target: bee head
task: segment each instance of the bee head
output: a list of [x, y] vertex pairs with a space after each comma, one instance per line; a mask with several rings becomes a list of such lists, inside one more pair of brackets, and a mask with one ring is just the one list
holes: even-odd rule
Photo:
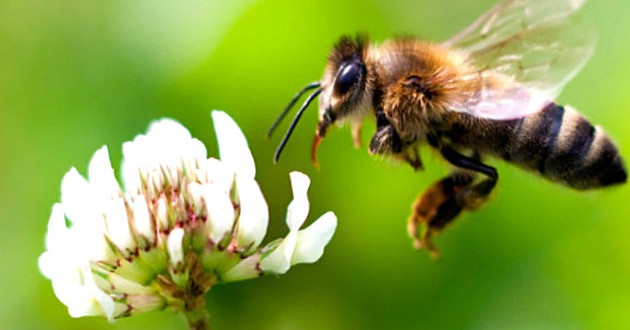
[[278, 161], [279, 156], [303, 113], [312, 101], [319, 96], [319, 122], [315, 134], [312, 150], [312, 161], [317, 167], [316, 154], [318, 146], [331, 124], [359, 121], [368, 113], [370, 104], [371, 94], [367, 68], [364, 60], [367, 52], [367, 38], [360, 36], [354, 39], [344, 36], [335, 45], [328, 58], [328, 63], [321, 81], [311, 83], [298, 92], [271, 127], [268, 133], [269, 137], [280, 122], [297, 101], [306, 91], [313, 90], [301, 107], [275, 153], [274, 161]]
[[329, 126], [334, 123], [343, 123], [347, 121], [353, 121], [362, 118], [369, 109], [370, 92], [368, 88], [368, 74], [365, 62], [367, 47], [367, 38], [360, 36], [354, 39], [344, 36], [335, 45], [328, 58], [328, 64], [321, 82], [322, 94], [319, 100], [319, 123], [316, 135], [320, 138], [324, 137]]

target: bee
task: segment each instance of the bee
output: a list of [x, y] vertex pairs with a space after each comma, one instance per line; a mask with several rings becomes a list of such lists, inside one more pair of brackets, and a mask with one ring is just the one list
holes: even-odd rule
[[408, 38], [393, 39], [377, 45], [369, 43], [366, 37], [342, 37], [332, 49], [322, 79], [306, 86], [294, 97], [269, 130], [269, 136], [304, 93], [313, 90], [297, 113], [275, 154], [276, 162], [303, 113], [312, 101], [319, 96], [319, 120], [311, 151], [312, 162], [317, 166], [316, 154], [318, 146], [332, 124], [351, 125], [356, 146], [360, 144], [360, 129], [365, 117], [375, 118], [376, 129], [369, 144], [370, 154], [389, 156], [407, 163], [417, 170], [424, 168], [417, 149], [425, 144], [436, 150], [453, 168], [449, 175], [433, 184], [415, 200], [407, 228], [416, 248], [427, 248], [434, 257], [439, 253], [432, 241], [432, 237], [455, 219], [463, 211], [476, 209], [486, 201], [499, 180], [497, 170], [483, 162], [484, 155], [494, 157], [534, 172], [547, 179], [577, 190], [588, 190], [624, 183], [628, 180], [624, 162], [617, 148], [601, 127], [593, 125], [572, 107], [560, 105], [554, 101], [567, 82], [572, 79], [585, 64], [594, 51], [595, 35], [573, 15], [587, 0], [508, 0], [500, 3], [461, 32], [445, 42], [436, 43]]

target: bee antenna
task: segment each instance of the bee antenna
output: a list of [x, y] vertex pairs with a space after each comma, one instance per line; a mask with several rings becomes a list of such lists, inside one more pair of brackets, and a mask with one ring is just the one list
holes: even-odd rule
[[[315, 90], [305, 101], [297, 113], [283, 138], [278, 147], [274, 155], [274, 163], [277, 163], [281, 153], [285, 146], [292, 133], [301, 117], [304, 112], [313, 100], [324, 90], [320, 87]], [[301, 94], [304, 90], [300, 92]]]
[[321, 82], [314, 82], [307, 85], [300, 90], [293, 98], [274, 122], [269, 129], [267, 133], [267, 138], [270, 138], [274, 131], [290, 110], [295, 104], [298, 100], [305, 92], [310, 90], [321, 86]]

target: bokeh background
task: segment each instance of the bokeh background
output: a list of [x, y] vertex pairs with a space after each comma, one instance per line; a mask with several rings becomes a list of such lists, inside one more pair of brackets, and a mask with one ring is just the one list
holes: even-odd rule
[[[349, 129], [331, 131], [320, 149], [321, 170], [314, 169], [309, 160], [309, 148], [316, 121], [315, 106], [306, 114], [277, 166], [270, 161], [281, 134], [266, 141], [265, 131], [293, 94], [306, 83], [320, 78], [329, 48], [342, 33], [368, 32], [376, 42], [400, 33], [438, 41], [447, 39], [492, 6], [495, 0], [292, 1], [288, 0], [180, 1], [0, 1], [0, 266], [0, 329], [186, 329], [184, 319], [169, 312], [151, 313], [110, 323], [100, 318], [71, 319], [36, 266], [52, 204], [59, 200], [61, 176], [74, 165], [84, 174], [92, 153], [104, 143], [109, 146], [116, 169], [121, 159], [121, 143], [144, 131], [151, 120], [167, 116], [179, 120], [207, 145], [211, 155], [218, 154], [209, 114], [212, 109], [226, 109], [237, 121], [247, 135], [257, 163], [258, 180], [268, 200], [271, 216], [269, 239], [286, 234], [285, 209], [291, 198], [288, 171], [298, 169], [311, 175], [311, 220], [328, 210], [337, 212], [339, 227], [322, 260], [316, 264], [297, 267], [284, 276], [214, 287], [207, 298], [214, 329], [235, 329], [626, 329], [630, 328], [630, 186], [601, 191], [577, 193], [495, 160], [502, 177], [493, 201], [475, 213], [467, 215], [436, 240], [444, 256], [436, 263], [424, 252], [413, 250], [405, 228], [411, 202], [426, 186], [447, 172], [447, 165], [424, 150], [425, 172], [415, 173], [409, 167], [371, 158], [364, 149], [353, 149]], [[590, 1], [580, 13], [599, 30], [600, 41], [593, 59], [565, 90], [559, 99], [581, 109], [593, 122], [602, 125], [618, 143], [624, 156], [630, 157], [630, 33], [627, 22], [630, 2], [623, 0]], [[367, 123], [363, 139], [368, 139], [375, 125]]]

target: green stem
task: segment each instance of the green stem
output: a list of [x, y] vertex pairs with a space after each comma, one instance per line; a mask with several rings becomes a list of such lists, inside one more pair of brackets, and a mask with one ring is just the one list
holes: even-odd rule
[[209, 314], [206, 308], [204, 299], [200, 299], [200, 300], [193, 308], [189, 310], [185, 310], [184, 313], [188, 322], [189, 326], [191, 330], [206, 330], [210, 329], [209, 322]]

